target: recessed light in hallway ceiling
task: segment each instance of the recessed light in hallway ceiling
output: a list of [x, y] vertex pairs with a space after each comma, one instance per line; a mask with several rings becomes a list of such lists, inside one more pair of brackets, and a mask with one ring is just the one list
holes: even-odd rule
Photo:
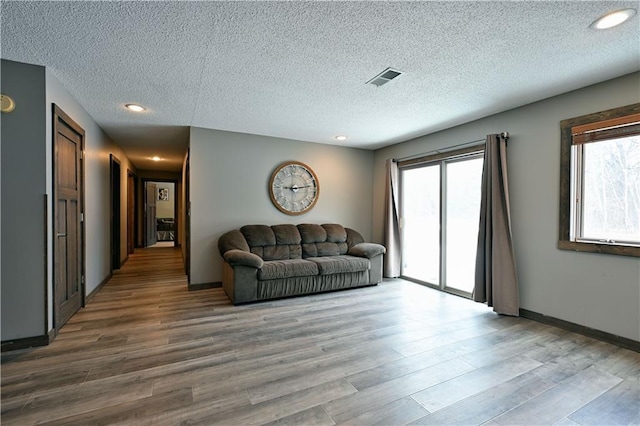
[[619, 25], [623, 23], [631, 18], [636, 14], [636, 10], [632, 8], [611, 12], [599, 18], [593, 22], [590, 26], [591, 28], [599, 30], [611, 28]]
[[134, 104], [126, 104], [125, 107], [129, 110], [135, 112], [142, 112], [146, 110], [147, 109], [141, 106], [142, 105]]

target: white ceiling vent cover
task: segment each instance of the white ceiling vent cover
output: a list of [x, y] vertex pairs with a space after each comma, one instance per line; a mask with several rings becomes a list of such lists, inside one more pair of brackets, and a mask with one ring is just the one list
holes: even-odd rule
[[371, 84], [379, 87], [394, 79], [402, 74], [402, 72], [391, 68], [388, 68], [383, 71], [365, 83], [367, 84]]

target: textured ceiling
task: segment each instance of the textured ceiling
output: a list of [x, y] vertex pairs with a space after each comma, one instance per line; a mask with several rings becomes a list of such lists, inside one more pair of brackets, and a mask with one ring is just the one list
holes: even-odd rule
[[[139, 168], [179, 169], [188, 137], [186, 125], [371, 149], [378, 148], [639, 70], [640, 66], [640, 20], [638, 16], [619, 27], [597, 32], [589, 28], [592, 21], [606, 12], [628, 7], [640, 8], [640, 1], [416, 2], [88, 2], [2, 2], [1, 58], [47, 66]], [[380, 88], [364, 83], [389, 66], [405, 73]], [[129, 101], [147, 106], [147, 113], [133, 115], [122, 108]], [[167, 158], [161, 167], [144, 159], [157, 154]], [[348, 135], [346, 143], [333, 140], [334, 135]]]

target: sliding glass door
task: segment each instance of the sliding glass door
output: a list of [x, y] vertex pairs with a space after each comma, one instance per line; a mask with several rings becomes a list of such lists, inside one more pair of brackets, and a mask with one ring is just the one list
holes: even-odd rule
[[480, 189], [483, 160], [482, 153], [460, 157], [449, 158], [401, 169], [401, 218], [402, 240], [402, 276], [423, 283], [469, 297], [473, 288], [481, 193]]
[[433, 165], [418, 168], [403, 170], [402, 175], [402, 241], [403, 248], [402, 259], [402, 274], [420, 281], [438, 285], [440, 273], [440, 177], [440, 165]]
[[446, 180], [446, 196], [444, 228], [445, 268], [445, 286], [454, 289], [470, 294], [473, 290], [475, 273], [475, 257], [476, 257], [481, 195], [481, 181], [483, 162], [483, 157], [449, 162], [445, 162]]

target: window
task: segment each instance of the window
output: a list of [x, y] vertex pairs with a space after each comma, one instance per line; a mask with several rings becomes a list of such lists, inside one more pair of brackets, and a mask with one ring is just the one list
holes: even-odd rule
[[399, 163], [401, 174], [400, 203], [401, 207], [402, 257], [401, 276], [405, 278], [463, 296], [470, 297], [474, 286], [476, 253], [480, 212], [481, 182], [483, 163], [482, 147], [475, 147], [420, 159], [417, 163], [411, 160]]
[[564, 249], [634, 256], [640, 256], [640, 103], [624, 107], [561, 121], [561, 184], [559, 248]]

